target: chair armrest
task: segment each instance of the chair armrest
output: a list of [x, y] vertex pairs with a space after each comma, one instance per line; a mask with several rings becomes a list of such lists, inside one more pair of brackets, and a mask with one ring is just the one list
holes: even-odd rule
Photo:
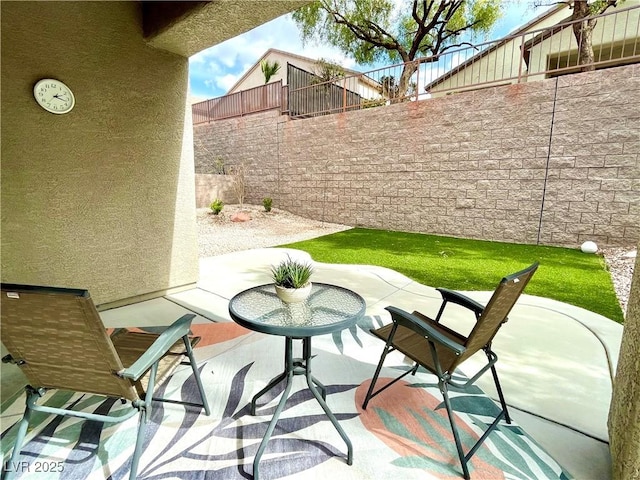
[[444, 288], [436, 288], [436, 290], [440, 292], [444, 301], [449, 302], [455, 303], [471, 310], [477, 315], [481, 314], [485, 307], [478, 302], [458, 292]]
[[165, 330], [162, 333], [139, 359], [129, 367], [120, 372], [120, 376], [136, 381], [146, 373], [149, 368], [157, 361], [163, 357], [178, 340], [189, 333], [191, 323], [195, 315], [193, 314], [185, 314], [177, 320]]
[[436, 342], [456, 353], [458, 355], [462, 354], [466, 349], [465, 347], [440, 332], [436, 330], [419, 318], [403, 310], [393, 306], [389, 306], [384, 308], [391, 313], [393, 321], [400, 325], [410, 329], [418, 334]]

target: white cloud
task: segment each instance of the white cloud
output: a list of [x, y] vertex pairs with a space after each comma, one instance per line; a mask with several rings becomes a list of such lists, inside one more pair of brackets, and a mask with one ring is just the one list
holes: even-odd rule
[[227, 91], [237, 82], [241, 75], [226, 74], [221, 77], [218, 77], [215, 81], [216, 86], [226, 91]]

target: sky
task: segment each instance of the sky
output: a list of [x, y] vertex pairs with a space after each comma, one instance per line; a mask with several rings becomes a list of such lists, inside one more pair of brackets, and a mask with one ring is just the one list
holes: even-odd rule
[[[200, 101], [224, 95], [236, 82], [270, 47], [316, 59], [321, 58], [332, 61], [352, 70], [365, 72], [377, 68], [370, 65], [361, 66], [337, 49], [325, 44], [310, 43], [303, 45], [295, 23], [289, 14], [277, 18], [250, 31], [205, 50], [191, 57], [189, 61], [189, 83], [192, 102]], [[531, 0], [511, 0], [504, 9], [502, 18], [496, 23], [493, 31], [485, 41], [498, 39], [507, 35], [548, 9], [549, 5], [536, 8]]]

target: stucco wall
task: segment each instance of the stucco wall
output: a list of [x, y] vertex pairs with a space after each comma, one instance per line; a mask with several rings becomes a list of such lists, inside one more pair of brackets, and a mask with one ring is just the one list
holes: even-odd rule
[[629, 301], [614, 385], [608, 425], [609, 431], [613, 470], [612, 475], [613, 480], [623, 480], [640, 478], [640, 331], [640, 261], [636, 259]]
[[[139, 2], [1, 2], [2, 68], [1, 76], [2, 110], [2, 281], [88, 288], [99, 304], [193, 283], [198, 279], [194, 200], [193, 143], [190, 115], [185, 115], [188, 67], [185, 57], [150, 48], [144, 41]], [[48, 77], [59, 78], [72, 89], [76, 97], [76, 108], [67, 115], [51, 115], [37, 106], [31, 91], [36, 80]]]
[[635, 244], [640, 237], [640, 104], [640, 64], [517, 85], [504, 86], [422, 101], [293, 121], [269, 112], [195, 126], [196, 148], [196, 172], [208, 173], [212, 159], [219, 156], [229, 165], [243, 161], [250, 166], [247, 181], [247, 202], [260, 203], [265, 196], [273, 197], [275, 206], [310, 218], [352, 225], [503, 241], [576, 246], [588, 239], [603, 244]]

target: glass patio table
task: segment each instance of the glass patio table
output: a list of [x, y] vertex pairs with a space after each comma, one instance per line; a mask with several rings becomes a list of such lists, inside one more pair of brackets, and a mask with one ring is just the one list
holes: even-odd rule
[[[308, 387], [346, 444], [348, 449], [347, 464], [352, 465], [353, 455], [351, 442], [326, 403], [326, 387], [311, 374], [311, 340], [313, 336], [336, 332], [354, 325], [356, 321], [364, 315], [366, 305], [362, 297], [353, 291], [334, 285], [314, 282], [309, 296], [304, 302], [286, 304], [276, 296], [274, 284], [261, 285], [241, 292], [230, 300], [229, 311], [231, 318], [240, 325], [258, 332], [285, 337], [284, 371], [275, 377], [253, 397], [251, 404], [251, 414], [255, 416], [256, 404], [258, 399], [282, 381], [286, 381], [285, 389], [255, 456], [253, 464], [253, 478], [259, 480], [259, 462], [288, 398], [294, 375], [305, 375]], [[302, 358], [293, 358], [293, 340], [302, 340]]]

